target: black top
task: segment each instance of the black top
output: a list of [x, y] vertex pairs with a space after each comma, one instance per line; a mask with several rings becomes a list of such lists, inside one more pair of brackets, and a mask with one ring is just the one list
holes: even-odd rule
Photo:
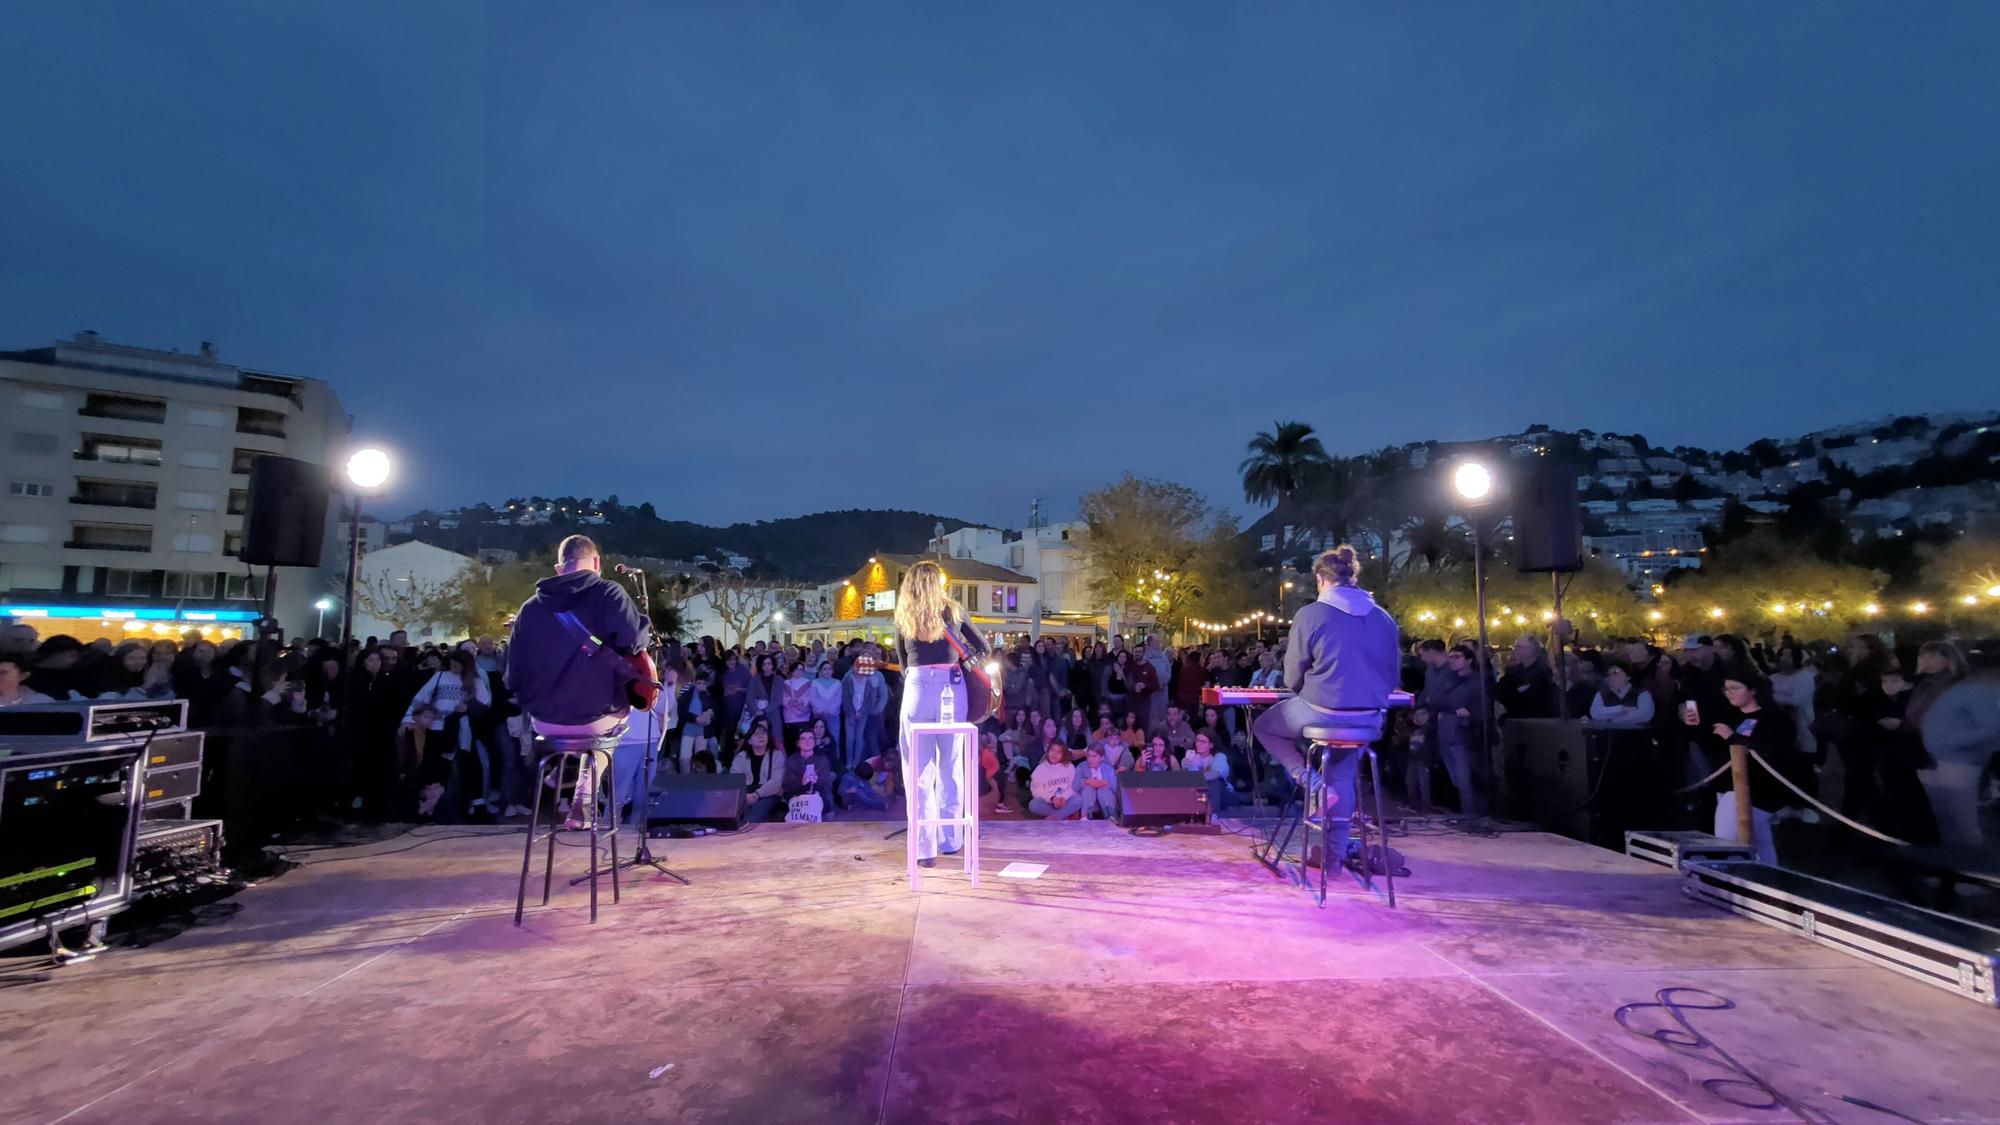
[[[948, 640], [942, 634], [937, 640], [925, 641], [911, 638], [899, 632], [896, 638], [898, 662], [905, 669], [922, 665], [947, 665], [956, 663], [957, 655]], [[983, 655], [988, 652], [988, 645], [968, 621], [962, 620], [956, 622], [959, 636], [969, 654]]]
[[[1804, 765], [1809, 772], [1809, 762], [1797, 751], [1796, 726], [1783, 707], [1764, 707], [1749, 715], [1729, 707], [1719, 721], [1731, 727], [1732, 735], [1726, 739], [1714, 737], [1711, 720], [1704, 717], [1702, 746], [1711, 771], [1729, 761], [1729, 745], [1743, 745], [1755, 751], [1774, 767], [1796, 781], [1799, 768]], [[1751, 761], [1751, 803], [1758, 811], [1775, 811], [1797, 802], [1796, 798], [1761, 766]], [[1734, 784], [1730, 774], [1726, 771], [1708, 786], [1715, 792], [1729, 792]]]

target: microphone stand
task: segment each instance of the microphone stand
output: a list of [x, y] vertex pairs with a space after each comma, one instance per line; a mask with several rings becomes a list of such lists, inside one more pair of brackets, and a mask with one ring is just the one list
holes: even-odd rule
[[[651, 787], [656, 773], [659, 747], [664, 735], [658, 728], [656, 710], [647, 708], [647, 737], [638, 779], [637, 791], [632, 802], [636, 844], [632, 855], [607, 869], [648, 867], [685, 885], [692, 885], [688, 878], [669, 869], [662, 860], [652, 854], [649, 845]], [[638, 607], [651, 628], [650, 603], [643, 571], [635, 570], [631, 573], [637, 578]], [[592, 877], [588, 873], [570, 881], [573, 887]], [[663, 681], [661, 691], [669, 690]], [[665, 681], [665, 670], [661, 669], [661, 677]]]

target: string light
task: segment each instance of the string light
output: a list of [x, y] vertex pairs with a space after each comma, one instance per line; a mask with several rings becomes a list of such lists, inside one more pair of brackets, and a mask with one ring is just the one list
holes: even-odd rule
[[1722, 619], [1725, 615], [1724, 610], [1719, 607], [1712, 607], [1708, 615], [1713, 619]]
[[1920, 615], [1928, 613], [1930, 609], [1929, 603], [1922, 601], [1912, 602], [1910, 608], [1911, 612]]

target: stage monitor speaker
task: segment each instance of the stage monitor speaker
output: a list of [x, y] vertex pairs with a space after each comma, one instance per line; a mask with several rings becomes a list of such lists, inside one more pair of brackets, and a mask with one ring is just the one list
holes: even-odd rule
[[1145, 827], [1207, 820], [1209, 812], [1207, 781], [1199, 774], [1187, 771], [1121, 771], [1118, 775], [1120, 806], [1119, 824], [1128, 827]]
[[246, 564], [295, 567], [318, 567], [321, 561], [331, 481], [327, 467], [287, 458], [266, 455], [252, 462], [240, 560]]
[[742, 826], [747, 808], [747, 793], [742, 775], [730, 772], [713, 773], [664, 773], [655, 778], [659, 791], [653, 796], [648, 813], [649, 824], [671, 823], [696, 824], [732, 831]]
[[1582, 569], [1581, 516], [1575, 475], [1544, 461], [1539, 463], [1515, 493], [1516, 504], [1513, 525], [1518, 571], [1571, 573]]

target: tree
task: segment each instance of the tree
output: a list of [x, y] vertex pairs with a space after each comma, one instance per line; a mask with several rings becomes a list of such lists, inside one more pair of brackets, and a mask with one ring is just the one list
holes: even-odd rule
[[1923, 596], [1932, 602], [1950, 624], [1973, 635], [1989, 636], [2000, 627], [2000, 535], [1965, 535], [1947, 544], [1924, 550], [1921, 572]]
[[386, 571], [379, 571], [357, 582], [355, 593], [355, 607], [369, 616], [391, 623], [394, 629], [435, 624], [446, 625], [461, 600], [461, 591], [465, 578], [463, 574], [441, 581], [423, 579], [410, 572], [400, 576]]
[[1702, 569], [1681, 575], [1658, 604], [1661, 628], [1682, 632], [1731, 632], [1751, 636], [1776, 636], [1787, 633], [1803, 641], [1838, 640], [1873, 623], [1879, 611], [1887, 576], [1866, 568], [1825, 559], [1802, 549], [1795, 539], [1773, 530], [1760, 530], [1706, 556]]
[[475, 638], [484, 635], [497, 635], [505, 631], [508, 621], [534, 592], [535, 583], [547, 572], [538, 564], [518, 562], [470, 569], [457, 580], [451, 604], [438, 606], [439, 614], [430, 619], [456, 636]]
[[799, 596], [800, 590], [783, 585], [751, 580], [736, 570], [722, 570], [707, 580], [704, 590], [714, 611], [725, 627], [725, 643], [734, 647], [746, 643], [752, 633], [769, 624]]
[[1162, 621], [1176, 620], [1201, 606], [1215, 604], [1243, 589], [1243, 576], [1233, 570], [1241, 561], [1233, 520], [1212, 508], [1200, 494], [1182, 485], [1137, 478], [1129, 474], [1116, 483], [1082, 496], [1079, 506], [1085, 528], [1080, 542], [1092, 596], [1127, 615], [1150, 614]]
[[1281, 524], [1278, 557], [1282, 559], [1288, 554], [1293, 501], [1319, 478], [1331, 471], [1335, 463], [1310, 425], [1302, 422], [1274, 422], [1273, 430], [1258, 433], [1247, 444], [1248, 456], [1239, 465], [1245, 499], [1254, 504], [1273, 503]]

